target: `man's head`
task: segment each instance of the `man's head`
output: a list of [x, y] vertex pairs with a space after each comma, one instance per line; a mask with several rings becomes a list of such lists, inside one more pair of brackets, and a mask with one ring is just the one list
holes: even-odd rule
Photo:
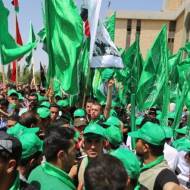
[[37, 94], [32, 92], [28, 97], [28, 100], [30, 104], [30, 109], [32, 109], [36, 107], [38, 103], [38, 95]]
[[102, 156], [96, 158], [90, 162], [89, 163], [86, 169], [84, 174], [85, 188], [87, 190], [109, 190], [126, 190], [127, 188], [127, 180], [128, 178], [127, 173], [124, 168], [122, 164], [118, 159], [113, 157], [113, 156], [104, 154], [106, 155], [100, 155]]
[[89, 124], [85, 129], [83, 134], [84, 136], [84, 150], [88, 156], [90, 158], [94, 158], [102, 154], [105, 141], [104, 142], [105, 136], [105, 129], [100, 126], [101, 125], [95, 124]]
[[8, 100], [10, 104], [13, 104], [18, 105], [19, 103], [19, 98], [18, 100], [19, 97], [17, 91], [13, 89], [9, 90], [7, 94], [8, 96]]
[[59, 127], [54, 127], [56, 128], [51, 127], [46, 131], [44, 143], [44, 153], [47, 161], [55, 165], [61, 169], [67, 172], [69, 172], [69, 171], [74, 163], [74, 162], [76, 155], [75, 145], [74, 136], [74, 130], [70, 129], [71, 128]]
[[2, 184], [3, 182], [2, 178], [3, 179], [6, 179], [6, 177], [11, 176], [16, 172], [17, 166], [20, 161], [21, 157], [22, 150], [22, 146], [19, 140], [18, 139], [13, 137], [2, 131], [0, 133], [0, 177]]
[[147, 122], [138, 130], [134, 132], [130, 132], [128, 135], [132, 137], [137, 139], [136, 146], [136, 153], [144, 159], [145, 159], [151, 155], [155, 157], [157, 157], [161, 155], [163, 155], [163, 150], [166, 137], [165, 131], [162, 126], [159, 125], [154, 123], [148, 122]]
[[98, 102], [94, 102], [92, 105], [90, 115], [92, 120], [98, 119], [102, 112], [102, 107]]
[[85, 109], [87, 114], [90, 115], [91, 113], [91, 109], [92, 105], [94, 102], [94, 100], [90, 99], [88, 99], [86, 103]]
[[59, 114], [59, 106], [56, 104], [52, 104], [50, 107], [51, 117], [51, 121], [54, 121], [58, 118]]

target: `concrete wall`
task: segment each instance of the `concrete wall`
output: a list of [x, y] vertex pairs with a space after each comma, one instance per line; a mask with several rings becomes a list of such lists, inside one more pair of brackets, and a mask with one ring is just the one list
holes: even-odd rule
[[171, 11], [176, 10], [181, 6], [184, 0], [164, 0], [165, 2], [165, 8], [163, 9]]
[[126, 48], [124, 47], [126, 47], [126, 43], [127, 27], [127, 19], [117, 19], [116, 22], [115, 38], [115, 42], [118, 47]]
[[173, 53], [177, 52], [179, 48], [183, 46], [185, 42], [185, 33], [184, 22], [185, 12], [182, 12], [182, 13], [178, 18], [176, 21], [176, 30], [174, 38], [174, 46]]
[[153, 43], [156, 36], [157, 36], [161, 29], [163, 25], [163, 24], [167, 24], [170, 22], [164, 21], [160, 21], [146, 20], [142, 20], [141, 23], [141, 29], [140, 42], [140, 46], [143, 57], [145, 58], [148, 51], [149, 48], [150, 50], [152, 43]]

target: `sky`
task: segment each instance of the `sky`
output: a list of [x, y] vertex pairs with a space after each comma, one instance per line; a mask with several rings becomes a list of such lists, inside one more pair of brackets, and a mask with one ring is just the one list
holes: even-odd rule
[[[31, 21], [33, 25], [35, 33], [38, 33], [43, 26], [42, 7], [42, 2], [45, 0], [19, 0], [19, 7], [20, 7], [18, 15], [18, 19], [20, 30], [23, 40], [24, 43], [27, 43], [29, 34], [29, 30], [30, 22]], [[161, 10], [162, 8], [163, 0], [111, 0], [111, 2], [109, 10], [146, 10], [144, 11]], [[41, 45], [39, 45], [39, 46], [35, 52], [34, 51], [34, 55], [35, 69], [38, 70], [39, 68], [39, 64], [41, 61], [43, 65], [47, 65], [48, 61], [48, 57], [46, 53], [41, 49]], [[9, 18], [9, 30], [13, 37], [14, 35], [15, 37], [15, 15], [13, 7], [11, 4], [11, 0], [3, 0], [4, 4], [8, 9], [10, 11]], [[106, 16], [108, 9], [108, 5], [110, 0], [102, 0], [101, 15], [102, 19]], [[80, 7], [81, 1], [83, 0], [76, 0], [78, 7]], [[24, 59], [23, 58], [21, 62], [22, 66], [24, 63]]]

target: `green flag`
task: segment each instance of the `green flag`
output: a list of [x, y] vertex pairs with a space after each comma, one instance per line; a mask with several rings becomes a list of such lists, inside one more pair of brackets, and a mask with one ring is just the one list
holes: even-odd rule
[[115, 30], [116, 16], [116, 12], [114, 12], [114, 14], [110, 16], [110, 17], [106, 19], [105, 24], [107, 30], [113, 42], [115, 38]]
[[149, 50], [147, 58], [143, 67], [143, 69], [138, 86], [137, 94], [138, 106], [140, 110], [146, 109], [149, 108], [154, 105], [166, 80], [167, 76], [168, 73], [164, 72], [166, 71], [168, 57], [167, 55], [168, 51], [167, 46], [167, 28], [165, 24], [162, 29], [158, 36], [156, 38], [150, 50]]
[[30, 43], [26, 45], [23, 46], [19, 46], [15, 41], [11, 35], [9, 34], [8, 27], [8, 18], [9, 12], [4, 6], [2, 0], [0, 0], [0, 16], [1, 20], [0, 29], [0, 45], [2, 61], [2, 64], [6, 64], [17, 59], [21, 57], [27, 53], [31, 51], [31, 49], [35, 47], [36, 44]]
[[123, 86], [127, 87], [129, 93], [136, 93], [137, 89], [138, 83], [140, 79], [141, 74], [143, 65], [143, 61], [142, 56], [140, 52], [139, 43], [139, 38], [137, 35], [137, 38], [135, 42], [127, 49], [129, 50], [123, 51], [123, 52], [121, 56], [124, 64], [124, 69], [116, 70], [116, 78], [118, 81], [123, 83]]
[[78, 83], [79, 85], [78, 76], [78, 67], [77, 60], [79, 56], [81, 48], [83, 36], [83, 23], [77, 8], [73, 0], [49, 0], [45, 2], [45, 7], [46, 27], [47, 45], [49, 58], [48, 77], [48, 82], [55, 77], [61, 81], [61, 85], [65, 92], [73, 95], [78, 93]]
[[[36, 37], [34, 31], [32, 23], [30, 23], [29, 38], [29, 43], [34, 43], [36, 41]], [[27, 57], [25, 59], [27, 63], [26, 66], [27, 68], [31, 63], [31, 61], [33, 54], [32, 50]]]

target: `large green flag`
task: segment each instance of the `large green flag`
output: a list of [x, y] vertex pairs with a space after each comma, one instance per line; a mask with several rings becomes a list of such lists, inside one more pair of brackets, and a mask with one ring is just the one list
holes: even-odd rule
[[138, 86], [137, 94], [138, 106], [140, 110], [146, 109], [149, 108], [154, 105], [162, 89], [165, 82], [166, 82], [167, 74], [169, 73], [166, 73], [167, 69], [166, 68], [168, 63], [168, 59], [167, 38], [167, 28], [165, 24], [162, 29], [158, 36], [156, 38], [150, 50], [149, 50], [147, 58], [143, 67], [143, 69]]
[[127, 87], [129, 93], [136, 93], [137, 89], [138, 83], [139, 82], [143, 66], [143, 61], [142, 56], [140, 52], [139, 43], [139, 38], [137, 35], [137, 38], [135, 42], [125, 51], [123, 52], [121, 56], [124, 64], [124, 69], [116, 70], [116, 78], [118, 81], [123, 83], [123, 86]]
[[115, 38], [115, 30], [116, 16], [116, 12], [114, 12], [114, 14], [110, 16], [110, 17], [106, 19], [105, 24], [105, 26], [113, 42]]
[[0, 0], [0, 19], [1, 17], [0, 26], [0, 45], [2, 61], [2, 64], [6, 64], [17, 59], [22, 57], [24, 55], [32, 50], [36, 45], [35, 43], [28, 43], [28, 44], [23, 46], [19, 46], [15, 41], [13, 37], [9, 34], [8, 27], [8, 18], [9, 12], [4, 6], [2, 0]]
[[48, 54], [49, 56], [48, 77], [48, 81], [50, 82], [50, 79], [57, 78], [61, 81], [61, 85], [65, 92], [69, 94], [77, 94], [78, 92], [79, 81], [78, 80], [78, 67], [77, 60], [79, 56], [81, 48], [83, 36], [83, 23], [77, 8], [73, 0], [46, 0], [45, 3], [46, 30]]
[[90, 42], [90, 38], [86, 38], [84, 42], [82, 51], [80, 57], [79, 61], [80, 75], [80, 92], [81, 96], [85, 94], [85, 95], [89, 95], [89, 91], [91, 90], [91, 79], [90, 75], [89, 58], [89, 54]]

